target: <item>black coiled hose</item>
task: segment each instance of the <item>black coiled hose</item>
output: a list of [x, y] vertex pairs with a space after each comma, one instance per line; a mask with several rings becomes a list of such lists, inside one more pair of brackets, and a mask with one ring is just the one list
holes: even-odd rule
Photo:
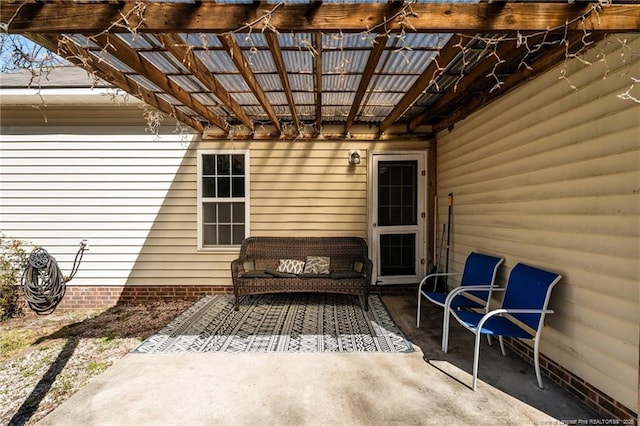
[[33, 250], [28, 259], [28, 263], [23, 275], [21, 285], [25, 299], [29, 307], [35, 312], [39, 314], [48, 314], [52, 313], [61, 301], [64, 296], [66, 289], [66, 283], [72, 279], [76, 274], [82, 258], [86, 246], [83, 240], [75, 257], [71, 273], [68, 277], [64, 277], [54, 257], [49, 254], [44, 248], [37, 248]]

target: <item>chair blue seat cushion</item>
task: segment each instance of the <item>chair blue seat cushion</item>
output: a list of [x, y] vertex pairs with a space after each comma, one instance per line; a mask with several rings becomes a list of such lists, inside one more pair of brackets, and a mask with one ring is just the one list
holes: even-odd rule
[[[454, 297], [451, 303], [451, 309], [460, 308], [483, 308], [483, 305], [461, 295], [457, 295], [459, 296]], [[434, 303], [444, 307], [447, 295], [446, 293], [430, 292], [421, 292], [425, 297]]]
[[[480, 332], [482, 334], [529, 339], [534, 337], [533, 335], [506, 318], [501, 316], [494, 316], [485, 322]], [[470, 328], [477, 329], [478, 323], [485, 314], [462, 310], [460, 311], [456, 311], [455, 314], [460, 320]]]

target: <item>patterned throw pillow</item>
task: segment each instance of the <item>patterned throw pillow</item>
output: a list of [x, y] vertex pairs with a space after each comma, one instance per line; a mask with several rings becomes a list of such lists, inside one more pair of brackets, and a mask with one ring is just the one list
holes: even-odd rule
[[298, 274], [302, 273], [305, 263], [304, 261], [293, 259], [280, 259], [277, 271], [287, 273], [294, 274]]
[[304, 274], [330, 274], [330, 258], [322, 256], [307, 256], [304, 268]]

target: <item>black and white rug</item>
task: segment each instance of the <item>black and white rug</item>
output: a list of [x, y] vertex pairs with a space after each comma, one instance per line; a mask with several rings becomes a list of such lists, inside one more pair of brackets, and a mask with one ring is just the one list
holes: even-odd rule
[[384, 305], [378, 296], [369, 296], [369, 312], [363, 309], [364, 299], [356, 296], [332, 294], [299, 293], [295, 294], [269, 294], [243, 298], [238, 312], [234, 310], [234, 298], [230, 295], [207, 296], [199, 300], [156, 334], [148, 338], [132, 352], [141, 353], [174, 352], [413, 352], [413, 348], [392, 320]]

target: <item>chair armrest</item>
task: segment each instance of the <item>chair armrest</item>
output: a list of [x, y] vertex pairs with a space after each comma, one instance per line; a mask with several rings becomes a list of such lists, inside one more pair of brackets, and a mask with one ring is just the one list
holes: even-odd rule
[[482, 329], [484, 323], [494, 316], [501, 315], [505, 313], [534, 314], [550, 313], [554, 313], [554, 310], [545, 309], [547, 310], [539, 309], [512, 309], [500, 308], [491, 311], [485, 314], [480, 320], [477, 325], [477, 329]]
[[451, 303], [454, 298], [462, 293], [476, 291], [504, 291], [505, 289], [500, 287], [497, 285], [466, 285], [457, 287], [450, 292], [447, 296], [445, 303], [445, 309], [449, 309]]
[[422, 289], [422, 287], [430, 277], [447, 276], [452, 276], [463, 275], [463, 273], [431, 273], [433, 274], [429, 274], [422, 279], [419, 285], [418, 290], [420, 293]]
[[231, 262], [231, 266], [232, 278], [236, 278], [239, 277], [240, 272], [244, 271], [244, 265], [243, 267], [244, 259], [238, 258], [236, 259], [235, 259]]

